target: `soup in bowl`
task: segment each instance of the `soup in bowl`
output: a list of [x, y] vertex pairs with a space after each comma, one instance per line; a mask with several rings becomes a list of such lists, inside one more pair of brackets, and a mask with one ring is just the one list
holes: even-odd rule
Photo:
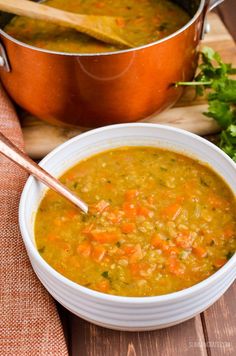
[[61, 177], [62, 182], [79, 194], [90, 205], [90, 213], [86, 215], [51, 191], [45, 192], [45, 187], [30, 177], [23, 192], [20, 207], [20, 223], [22, 233], [31, 262], [36, 273], [49, 292], [62, 304], [76, 314], [97, 324], [116, 329], [129, 330], [147, 330], [173, 325], [195, 315], [210, 305], [223, 294], [235, 278], [235, 271], [232, 267], [236, 264], [234, 253], [236, 247], [235, 236], [236, 215], [235, 210], [235, 164], [215, 146], [201, 138], [181, 130], [163, 126], [146, 124], [129, 124], [112, 126], [91, 131], [69, 141], [48, 155], [40, 164], [54, 174]]

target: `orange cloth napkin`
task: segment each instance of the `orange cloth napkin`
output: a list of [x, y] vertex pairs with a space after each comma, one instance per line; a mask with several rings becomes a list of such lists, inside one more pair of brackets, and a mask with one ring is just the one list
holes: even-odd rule
[[[18, 226], [18, 208], [21, 192], [27, 178], [27, 174], [14, 164], [0, 154], [0, 355], [17, 355], [21, 356], [28, 355], [32, 356], [41, 355], [58, 355], [63, 356], [68, 354], [62, 327], [56, 307], [53, 300], [38, 280], [32, 269], [25, 250]], [[0, 88], [0, 131], [21, 148], [23, 148], [23, 141], [20, 126], [14, 109], [2, 88]]]

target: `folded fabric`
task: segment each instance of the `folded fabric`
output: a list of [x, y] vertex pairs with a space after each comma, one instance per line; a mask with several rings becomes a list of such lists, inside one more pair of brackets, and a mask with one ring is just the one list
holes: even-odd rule
[[[68, 355], [66, 344], [60, 319], [54, 301], [41, 284], [34, 273], [30, 265], [19, 230], [18, 223], [18, 209], [20, 196], [25, 182], [27, 178], [27, 174], [16, 165], [0, 154], [0, 355], [17, 355], [21, 356], [28, 355], [61, 355], [59, 356]], [[18, 147], [23, 148], [23, 141], [20, 126], [14, 109], [2, 88], [0, 88], [0, 131], [16, 144]]]

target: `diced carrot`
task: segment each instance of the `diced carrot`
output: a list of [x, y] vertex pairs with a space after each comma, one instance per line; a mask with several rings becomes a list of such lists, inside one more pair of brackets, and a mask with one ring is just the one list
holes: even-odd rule
[[136, 217], [137, 213], [137, 209], [135, 205], [129, 202], [125, 202], [123, 205], [123, 210], [126, 216], [130, 218], [132, 218]]
[[178, 276], [183, 274], [185, 269], [183, 264], [182, 266], [180, 262], [175, 256], [171, 256], [169, 259], [168, 263], [169, 271], [173, 274], [177, 275]]
[[134, 251], [129, 258], [129, 262], [131, 263], [135, 263], [142, 259], [143, 258], [143, 254], [142, 249], [140, 244], [136, 244], [135, 247]]
[[155, 235], [152, 237], [150, 242], [152, 246], [157, 247], [155, 248], [160, 248], [162, 246], [163, 240], [160, 236], [156, 234], [157, 235]]
[[176, 255], [180, 252], [179, 251], [178, 247], [172, 246], [168, 246], [165, 251], [168, 255]]
[[225, 239], [229, 239], [235, 235], [236, 233], [236, 232], [233, 226], [231, 225], [230, 225], [226, 227], [224, 232], [223, 235]]
[[125, 27], [125, 20], [122, 18], [117, 18], [116, 21], [117, 26], [121, 28]]
[[139, 274], [140, 269], [140, 265], [137, 263], [133, 263], [131, 264], [130, 265], [130, 271], [133, 277], [137, 277]]
[[97, 2], [96, 4], [95, 2], [95, 7], [98, 8], [102, 8], [106, 5], [105, 4], [104, 2]]
[[137, 245], [127, 245], [122, 248], [124, 252], [124, 254], [129, 256], [129, 262], [132, 263], [136, 262], [143, 258], [143, 254], [142, 249], [140, 244], [135, 244]]
[[138, 190], [132, 189], [133, 190], [128, 190], [125, 194], [125, 200], [129, 201], [133, 201], [139, 194], [140, 192]]
[[96, 245], [98, 246], [94, 246], [92, 253], [92, 255], [93, 259], [97, 262], [101, 262], [105, 256], [106, 252], [106, 249], [101, 245]]
[[152, 211], [146, 207], [144, 206], [138, 206], [137, 209], [137, 215], [139, 216], [150, 217], [152, 213]]
[[89, 257], [91, 253], [92, 249], [92, 247], [90, 243], [86, 241], [78, 245], [77, 249], [77, 253], [79, 253], [81, 255], [85, 257]]
[[78, 211], [76, 210], [70, 210], [66, 213], [66, 217], [70, 219], [72, 219], [77, 216], [78, 216]]
[[157, 234], [153, 236], [150, 242], [152, 246], [153, 246], [160, 249], [165, 252], [169, 255], [175, 255], [179, 253], [179, 251], [178, 247], [174, 246], [170, 246], [167, 241], [163, 239], [158, 235]]
[[213, 264], [214, 264], [215, 267], [219, 268], [223, 266], [227, 261], [227, 259], [225, 258], [219, 258], [215, 259]]
[[153, 267], [151, 267], [149, 263], [145, 262], [140, 262], [138, 263], [131, 263], [130, 266], [129, 264], [131, 273], [134, 278], [140, 278], [140, 276], [143, 278], [148, 277], [153, 271], [154, 270]]
[[180, 196], [176, 197], [176, 203], [178, 203], [179, 204], [184, 202], [185, 198], [184, 196]]
[[107, 293], [108, 292], [110, 288], [110, 284], [108, 280], [106, 279], [105, 279], [100, 282], [96, 284], [95, 289], [101, 292]]
[[122, 249], [124, 252], [124, 254], [128, 255], [133, 254], [136, 250], [136, 249], [135, 245], [125, 245], [127, 246], [123, 246]]
[[198, 247], [193, 247], [192, 251], [194, 255], [195, 255], [200, 258], [203, 258], [207, 256], [207, 252], [206, 249], [200, 246], [196, 246]]
[[91, 231], [90, 236], [91, 234], [92, 239], [100, 243], [108, 243], [117, 242], [119, 239], [119, 235], [117, 233], [113, 232], [103, 232]]
[[50, 241], [54, 241], [58, 240], [58, 236], [53, 234], [49, 234], [47, 237], [47, 240]]
[[73, 180], [77, 177], [77, 173], [75, 172], [69, 172], [68, 174], [67, 172], [66, 180], [69, 181]]
[[164, 250], [168, 250], [168, 243], [158, 235], [156, 233], [151, 239], [150, 244], [151, 242], [151, 245], [157, 248]]
[[174, 203], [168, 206], [163, 209], [162, 208], [161, 214], [164, 217], [170, 220], [172, 220], [174, 221], [179, 215], [181, 213], [182, 207], [179, 203]]
[[121, 231], [124, 233], [131, 233], [135, 230], [135, 226], [136, 227], [134, 223], [130, 222], [131, 223], [126, 222], [128, 223], [124, 223], [121, 227]]

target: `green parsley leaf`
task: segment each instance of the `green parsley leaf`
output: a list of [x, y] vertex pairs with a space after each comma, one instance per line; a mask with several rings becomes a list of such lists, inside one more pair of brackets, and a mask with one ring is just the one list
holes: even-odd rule
[[224, 63], [220, 55], [211, 48], [205, 46], [200, 53], [200, 64], [196, 75], [193, 82], [180, 82], [176, 83], [176, 86], [195, 86], [196, 91], [196, 95], [202, 95], [206, 94], [209, 106], [208, 107], [208, 111], [203, 114], [214, 119], [215, 119], [222, 129], [219, 142], [219, 147], [236, 162], [236, 80], [228, 76], [236, 73], [236, 68], [233, 68], [231, 64]]
[[109, 272], [108, 271], [104, 271], [101, 275], [103, 277], [107, 279], [109, 279]]

